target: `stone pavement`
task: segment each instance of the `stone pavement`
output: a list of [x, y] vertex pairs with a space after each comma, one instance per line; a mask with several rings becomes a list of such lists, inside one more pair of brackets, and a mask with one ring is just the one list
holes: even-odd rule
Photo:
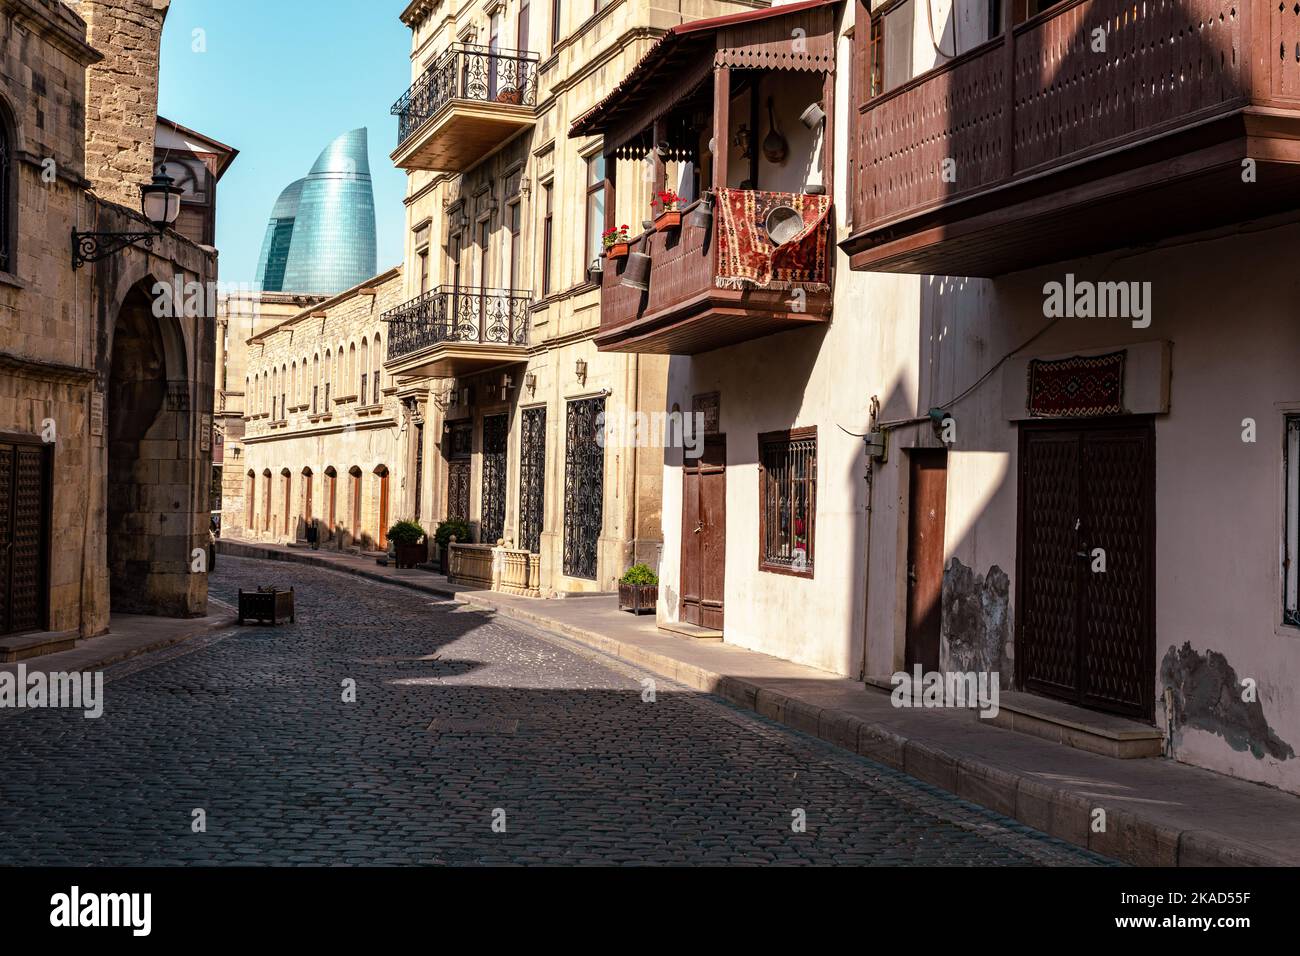
[[124, 660], [106, 670], [104, 715], [91, 721], [69, 710], [19, 710], [0, 722], [0, 864], [668, 864], [870, 864], [1089, 865], [1109, 862], [898, 772], [569, 639], [473, 606], [304, 565], [275, 565], [226, 555], [209, 580], [220, 600], [267, 581], [297, 587], [297, 624], [209, 629], [176, 646]]
[[[723, 643], [697, 642], [657, 630], [653, 620], [617, 612], [613, 597], [575, 597], [553, 600], [527, 599], [449, 585], [443, 577], [423, 571], [379, 567], [372, 559], [223, 540], [221, 552], [308, 563], [463, 601], [562, 634], [697, 689], [716, 694], [774, 720], [870, 758], [1057, 837], [1113, 858], [1140, 865], [1300, 865], [1300, 797], [1164, 759], [1115, 760], [988, 725], [969, 711], [894, 708], [887, 693], [835, 675]], [[1092, 832], [1093, 812], [1106, 810], [1106, 832]]]

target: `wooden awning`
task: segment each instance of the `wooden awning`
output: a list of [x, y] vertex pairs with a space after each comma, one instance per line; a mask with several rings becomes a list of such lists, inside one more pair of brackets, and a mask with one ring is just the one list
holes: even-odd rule
[[[643, 154], [651, 146], [647, 130], [652, 124], [694, 94], [719, 65], [747, 69], [785, 69], [834, 72], [835, 10], [840, 0], [807, 0], [790, 4], [680, 24], [663, 35], [609, 94], [570, 125], [570, 138], [604, 135], [606, 153], [627, 152]], [[795, 44], [791, 38], [796, 25], [803, 32], [802, 43]]]

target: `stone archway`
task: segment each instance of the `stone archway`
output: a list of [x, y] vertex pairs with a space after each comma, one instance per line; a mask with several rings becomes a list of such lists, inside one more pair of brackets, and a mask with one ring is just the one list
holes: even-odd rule
[[129, 288], [114, 322], [106, 392], [105, 424], [107, 453], [107, 554], [111, 611], [184, 617], [201, 613], [206, 599], [205, 576], [195, 572], [192, 553], [195, 540], [195, 476], [189, 441], [193, 428], [183, 340], [176, 330], [154, 317], [148, 279]]

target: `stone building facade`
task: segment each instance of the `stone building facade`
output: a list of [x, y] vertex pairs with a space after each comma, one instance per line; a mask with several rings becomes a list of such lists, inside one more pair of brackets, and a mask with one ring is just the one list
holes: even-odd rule
[[[599, 353], [592, 340], [599, 326], [599, 276], [589, 270], [606, 224], [600, 137], [572, 141], [566, 135], [570, 122], [592, 106], [667, 28], [688, 19], [759, 6], [738, 1], [667, 6], [651, 0], [624, 0], [584, 7], [509, 2], [486, 6], [463, 0], [414, 0], [401, 15], [412, 31], [412, 89], [395, 107], [400, 127], [394, 162], [408, 172], [405, 306], [389, 322], [412, 333], [408, 346], [392, 333], [387, 357], [407, 414], [403, 460], [409, 470], [419, 460], [423, 480], [406, 484], [406, 510], [430, 517], [426, 528], [449, 516], [466, 518], [478, 541], [500, 541], [539, 555], [541, 593], [610, 590], [630, 563], [659, 561], [663, 447], [613, 443], [598, 422], [625, 423], [640, 409], [663, 411], [666, 358]], [[649, 185], [619, 194], [615, 222], [635, 225], [649, 216]], [[430, 90], [448, 88], [437, 77], [461, 77], [449, 101], [430, 100]]]
[[383, 370], [382, 357], [387, 331], [381, 316], [401, 301], [404, 277], [399, 266], [336, 296], [308, 306], [246, 340], [243, 433], [237, 456], [228, 448], [226, 470], [242, 479], [239, 493], [230, 495], [223, 509], [223, 528], [227, 536], [281, 543], [305, 541], [308, 524], [317, 521], [322, 547], [384, 551], [387, 529], [401, 517], [402, 474], [398, 466], [399, 431], [403, 423], [395, 387]]
[[[165, 4], [96, 0], [71, 7], [53, 0], [4, 0], [0, 5], [0, 127], [4, 136], [4, 261], [0, 268], [0, 538], [1, 627], [7, 657], [27, 656], [108, 630], [111, 610], [190, 616], [205, 613], [207, 590], [201, 551], [207, 540], [207, 493], [211, 440], [213, 341], [211, 319], [198, 315], [155, 315], [158, 283], [205, 283], [216, 278], [216, 255], [170, 231], [96, 261], [73, 265], [73, 232], [149, 232], [139, 212], [139, 187], [152, 176], [154, 114], [118, 109], [116, 88], [94, 77], [134, 72], [132, 84], [148, 113], [157, 97], [157, 51]], [[88, 41], [84, 15], [103, 24], [120, 17], [130, 21], [129, 38], [100, 32], [101, 49]], [[106, 157], [139, 153], [141, 161], [120, 167]]]

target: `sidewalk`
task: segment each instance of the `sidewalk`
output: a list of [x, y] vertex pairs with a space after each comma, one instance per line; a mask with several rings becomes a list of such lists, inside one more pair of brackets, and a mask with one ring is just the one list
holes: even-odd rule
[[[566, 636], [702, 691], [714, 693], [775, 720], [889, 766], [1072, 843], [1133, 864], [1157, 866], [1300, 865], [1300, 797], [1164, 759], [1112, 759], [992, 726], [969, 711], [894, 709], [888, 693], [839, 676], [724, 643], [694, 641], [657, 630], [654, 619], [618, 612], [614, 596], [530, 599], [450, 585], [444, 577], [423, 571], [378, 566], [370, 559], [222, 539], [221, 554], [305, 563], [463, 601]], [[1094, 809], [1105, 809], [1105, 833], [1092, 833]]]
[[[25, 659], [21, 663], [27, 673], [71, 672], [99, 670], [132, 657], [169, 647], [201, 634], [236, 624], [236, 609], [211, 598], [209, 614], [203, 618], [182, 619], [137, 615], [115, 614], [110, 617], [110, 631], [97, 637], [78, 640], [72, 649]], [[0, 663], [0, 672], [16, 673], [19, 663]]]

